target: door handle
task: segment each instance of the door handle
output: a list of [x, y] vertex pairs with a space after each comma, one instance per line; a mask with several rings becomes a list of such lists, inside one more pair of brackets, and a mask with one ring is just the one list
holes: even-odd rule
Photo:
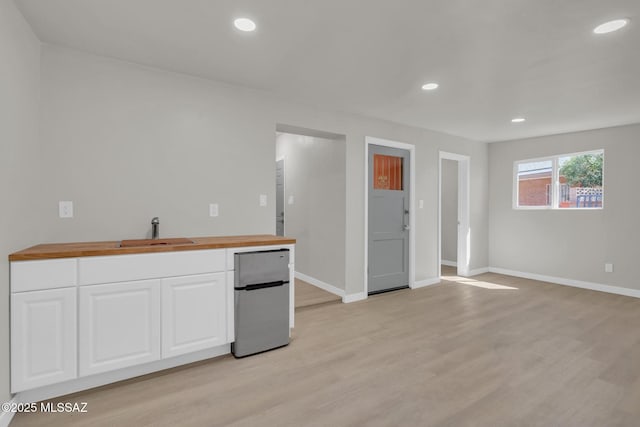
[[280, 281], [276, 281], [274, 282], [270, 282], [266, 283], [258, 284], [247, 285], [244, 290], [249, 291], [257, 290], [262, 289], [274, 287], [281, 286], [289, 282]]

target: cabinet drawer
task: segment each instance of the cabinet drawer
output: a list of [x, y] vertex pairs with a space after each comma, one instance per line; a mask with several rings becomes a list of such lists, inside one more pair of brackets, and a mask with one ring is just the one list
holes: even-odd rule
[[78, 266], [79, 272], [79, 285], [86, 285], [168, 277], [217, 272], [225, 270], [225, 249], [216, 249], [214, 250], [204, 250], [139, 254], [93, 257], [80, 258]]
[[76, 286], [77, 282], [77, 258], [67, 258], [69, 259], [18, 261], [11, 262], [11, 292], [19, 292], [59, 288]]

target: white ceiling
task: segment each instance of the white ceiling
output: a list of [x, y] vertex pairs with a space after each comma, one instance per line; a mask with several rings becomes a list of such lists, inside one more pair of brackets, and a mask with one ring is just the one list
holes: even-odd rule
[[[640, 122], [640, 0], [197, 0], [15, 0], [42, 41], [156, 67], [264, 90], [328, 109], [349, 112], [458, 135], [481, 141], [495, 141]], [[631, 24], [618, 32], [596, 37], [591, 31], [597, 24], [619, 17], [632, 18]], [[249, 16], [259, 25], [256, 33], [241, 33], [232, 26], [234, 17]], [[432, 92], [420, 91], [421, 84], [437, 80], [441, 88]], [[511, 117], [526, 116], [526, 123], [511, 124]]]

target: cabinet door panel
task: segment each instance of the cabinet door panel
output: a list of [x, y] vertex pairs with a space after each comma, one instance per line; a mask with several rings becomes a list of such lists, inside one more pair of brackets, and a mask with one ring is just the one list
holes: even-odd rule
[[227, 293], [225, 277], [226, 273], [219, 273], [163, 279], [162, 312], [162, 357], [166, 358], [220, 345], [227, 343], [227, 304], [226, 299]]
[[80, 287], [80, 331], [79, 335], [80, 353], [80, 375], [83, 376], [127, 367], [160, 359], [160, 280], [139, 281]]
[[11, 294], [11, 391], [16, 392], [77, 378], [76, 305], [76, 287], [51, 290], [27, 292]]

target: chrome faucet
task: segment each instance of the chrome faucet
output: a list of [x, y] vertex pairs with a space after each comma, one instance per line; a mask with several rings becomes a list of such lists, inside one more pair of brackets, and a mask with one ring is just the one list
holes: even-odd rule
[[159, 219], [158, 217], [154, 217], [151, 221], [152, 229], [152, 239], [158, 239], [159, 237], [159, 223], [160, 225]]

